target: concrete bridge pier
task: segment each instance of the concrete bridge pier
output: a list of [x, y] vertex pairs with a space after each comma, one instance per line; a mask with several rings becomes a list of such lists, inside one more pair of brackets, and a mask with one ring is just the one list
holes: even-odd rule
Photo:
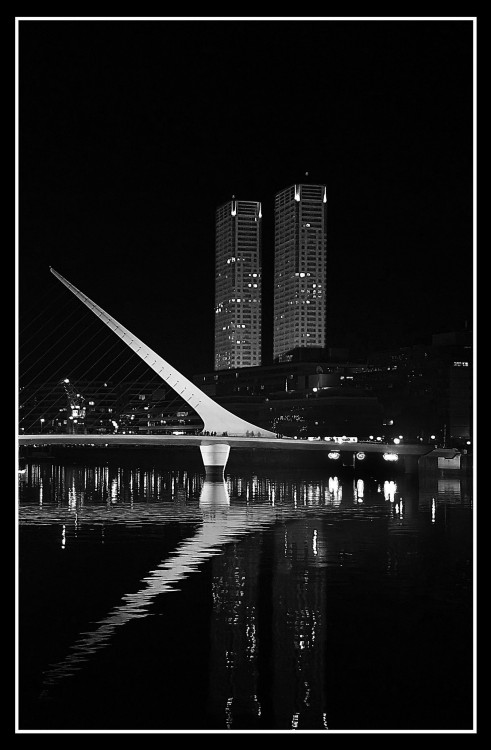
[[199, 507], [204, 511], [214, 511], [215, 509], [226, 508], [230, 507], [230, 499], [226, 483], [224, 480], [220, 481], [211, 481], [206, 477], [201, 490], [199, 501]]
[[204, 444], [200, 445], [200, 449], [206, 473], [206, 481], [219, 482], [223, 481], [224, 477], [224, 470], [227, 463], [230, 451], [230, 445], [215, 443], [213, 444]]

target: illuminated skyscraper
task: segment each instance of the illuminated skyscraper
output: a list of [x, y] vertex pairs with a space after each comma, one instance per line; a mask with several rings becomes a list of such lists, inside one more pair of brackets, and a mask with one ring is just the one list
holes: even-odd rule
[[325, 185], [297, 184], [280, 191], [275, 197], [275, 258], [274, 281], [274, 325], [273, 358], [285, 362], [287, 352], [298, 347], [324, 348], [326, 344], [326, 206], [327, 198]]
[[215, 305], [215, 370], [219, 370], [260, 365], [261, 361], [261, 203], [253, 201], [242, 201], [233, 199], [217, 209], [216, 216]]

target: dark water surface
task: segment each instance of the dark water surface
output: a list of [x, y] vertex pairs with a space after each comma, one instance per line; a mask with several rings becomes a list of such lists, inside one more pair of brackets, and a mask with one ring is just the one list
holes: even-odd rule
[[73, 460], [31, 463], [19, 477], [19, 640], [19, 729], [78, 730], [468, 730], [473, 728], [473, 531], [472, 482], [459, 475], [361, 477], [297, 470], [226, 473], [224, 483], [208, 483], [197, 467], [148, 465], [125, 456], [107, 461], [75, 464]]

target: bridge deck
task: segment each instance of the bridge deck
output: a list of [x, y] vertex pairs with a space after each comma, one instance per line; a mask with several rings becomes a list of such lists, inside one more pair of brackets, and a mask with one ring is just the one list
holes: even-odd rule
[[[371, 442], [341, 443], [329, 441], [286, 438], [259, 438], [188, 435], [179, 436], [171, 435], [65, 435], [55, 434], [41, 435], [19, 435], [19, 445], [27, 445], [46, 446], [50, 445], [125, 446], [150, 446], [154, 447], [175, 446], [195, 446], [210, 445], [219, 443], [241, 448], [260, 448], [270, 450], [330, 451], [335, 450], [352, 452], [381, 453], [389, 452], [401, 455], [427, 455], [435, 450], [435, 445], [401, 444], [397, 445]], [[447, 457], [454, 457], [459, 452], [453, 449], [439, 449], [438, 454]]]

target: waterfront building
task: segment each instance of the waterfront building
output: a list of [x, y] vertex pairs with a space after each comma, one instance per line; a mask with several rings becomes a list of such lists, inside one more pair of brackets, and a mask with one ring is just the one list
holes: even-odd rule
[[306, 437], [342, 435], [352, 435], [361, 438], [381, 436], [389, 441], [402, 438], [403, 442], [428, 442], [470, 450], [473, 432], [473, 378], [472, 333], [465, 331], [434, 335], [427, 343], [374, 352], [366, 360], [349, 359], [348, 350], [332, 349], [299, 348], [288, 351], [288, 360], [265, 366], [237, 369], [198, 375], [193, 379], [200, 388], [226, 408], [247, 420], [288, 436]]
[[216, 214], [215, 283], [215, 370], [219, 370], [261, 365], [261, 203], [254, 201], [245, 201], [233, 199], [217, 209]]
[[115, 434], [195, 434], [203, 430], [203, 422], [193, 409], [171, 389], [166, 388], [160, 379], [155, 376], [143, 382], [124, 380], [116, 382], [110, 381], [90, 381], [79, 379], [73, 380], [75, 392], [83, 401], [84, 414], [83, 419], [72, 408], [72, 401], [64, 386], [64, 380], [33, 384], [26, 388], [21, 388], [19, 395], [19, 434]]
[[380, 435], [383, 419], [382, 407], [375, 394], [362, 387], [355, 387], [354, 382], [358, 372], [366, 372], [366, 363], [343, 361], [332, 357], [340, 352], [328, 349], [321, 353], [304, 349], [305, 359], [299, 359], [300, 350], [293, 353], [297, 356], [290, 361], [266, 366], [246, 368], [196, 375], [193, 381], [206, 393], [227, 409], [247, 420], [283, 435], [302, 438], [312, 436], [355, 435], [361, 438], [375, 432]]
[[368, 357], [367, 368], [355, 376], [355, 383], [360, 387], [367, 388], [382, 402], [387, 427], [386, 432], [392, 436], [402, 435], [426, 442], [434, 442], [444, 446], [453, 446], [468, 449], [473, 433], [473, 370], [472, 333], [466, 330], [432, 335], [431, 343], [396, 348], [391, 350], [375, 352]]
[[326, 209], [327, 198], [325, 185], [295, 184], [277, 193], [275, 197], [274, 310], [273, 357], [276, 362], [288, 361], [288, 352], [296, 348], [324, 348], [326, 344]]
[[[120, 404], [129, 397], [123, 384], [116, 384], [111, 381], [78, 379], [72, 377], [61, 380], [34, 382], [25, 387], [20, 385], [19, 398], [19, 434], [66, 433], [70, 434], [85, 433], [114, 433], [113, 421], [117, 420]], [[75, 411], [70, 393], [66, 387], [66, 380], [70, 383], [74, 393], [83, 405], [84, 414], [83, 419]]]

